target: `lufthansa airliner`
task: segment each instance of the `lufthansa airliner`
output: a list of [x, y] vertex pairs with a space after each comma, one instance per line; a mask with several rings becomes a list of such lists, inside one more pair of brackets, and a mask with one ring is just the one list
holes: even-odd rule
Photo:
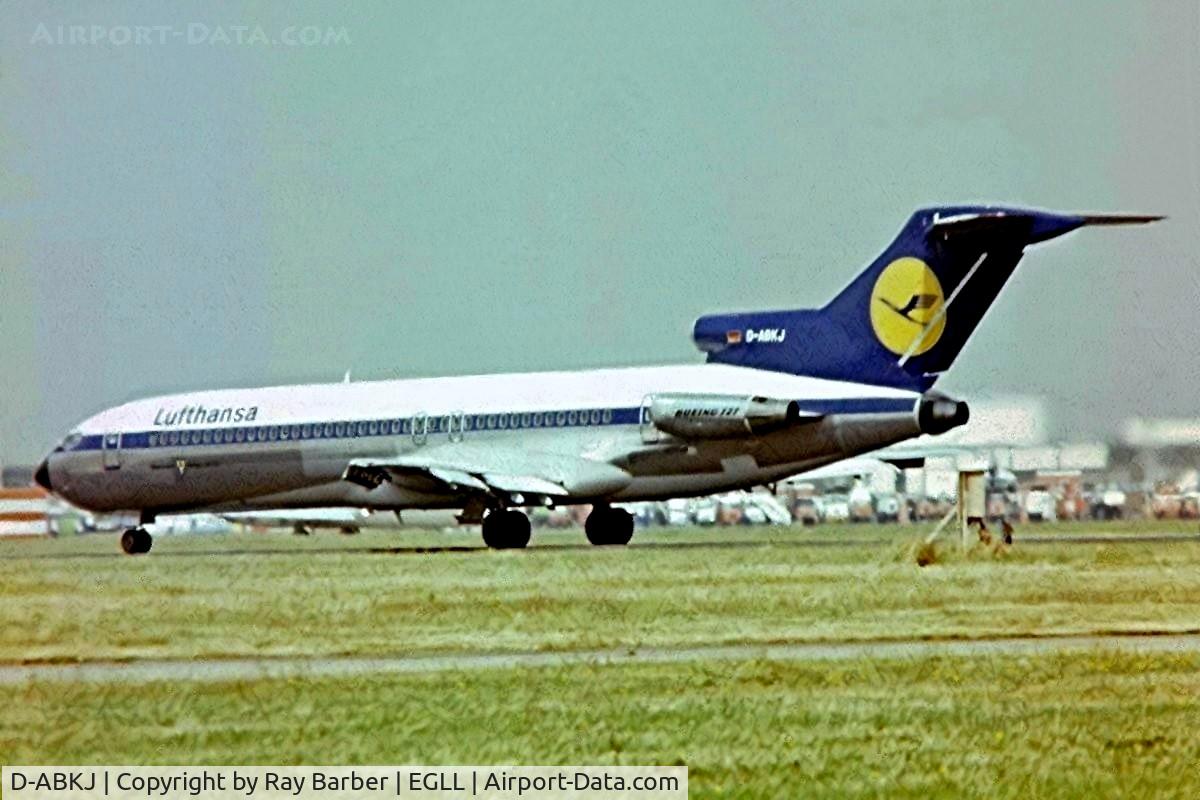
[[696, 321], [692, 336], [708, 362], [684, 365], [436, 378], [208, 391], [149, 398], [110, 408], [78, 424], [37, 468], [37, 482], [85, 510], [136, 512], [143, 523], [120, 536], [125, 553], [146, 553], [153, 543], [144, 526], [163, 514], [339, 507], [379, 510], [454, 509], [462, 522], [481, 523], [484, 543], [493, 548], [523, 548], [530, 540], [529, 506], [589, 503], [586, 538], [595, 545], [626, 545], [633, 535], [633, 518], [614, 503], [701, 495], [760, 485], [925, 434], [939, 434], [967, 422], [968, 405], [933, 390], [1014, 270], [1026, 247], [1086, 226], [1146, 223], [1159, 217], [1063, 214], [1021, 208], [961, 206], [917, 210], [888, 248], [823, 308], [708, 315]]

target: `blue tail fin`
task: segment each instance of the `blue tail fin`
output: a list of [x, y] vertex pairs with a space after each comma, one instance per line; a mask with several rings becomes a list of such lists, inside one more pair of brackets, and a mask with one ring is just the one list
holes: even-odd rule
[[1014, 270], [1026, 247], [1085, 226], [1146, 223], [1161, 217], [1110, 215], [1104, 216], [1059, 214], [1027, 209], [992, 207], [940, 207], [917, 210], [889, 247], [826, 306], [820, 309], [767, 311], [703, 316], [694, 325], [696, 346], [708, 353], [708, 361], [863, 383], [926, 390], [948, 369]]

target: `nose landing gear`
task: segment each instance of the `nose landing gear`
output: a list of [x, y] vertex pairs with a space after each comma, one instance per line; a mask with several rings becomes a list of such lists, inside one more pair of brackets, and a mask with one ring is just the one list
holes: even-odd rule
[[123, 533], [120, 539], [120, 544], [122, 549], [126, 554], [131, 555], [144, 554], [150, 552], [153, 542], [152, 537], [144, 527], [129, 528]]

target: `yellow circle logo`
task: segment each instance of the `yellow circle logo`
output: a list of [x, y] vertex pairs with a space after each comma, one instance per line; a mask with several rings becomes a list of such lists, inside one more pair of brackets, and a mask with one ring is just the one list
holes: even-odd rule
[[877, 338], [887, 349], [898, 355], [919, 355], [933, 347], [941, 337], [945, 326], [945, 316], [942, 312], [944, 295], [937, 277], [926, 263], [914, 257], [903, 257], [893, 261], [885, 267], [876, 282], [870, 298], [870, 320]]

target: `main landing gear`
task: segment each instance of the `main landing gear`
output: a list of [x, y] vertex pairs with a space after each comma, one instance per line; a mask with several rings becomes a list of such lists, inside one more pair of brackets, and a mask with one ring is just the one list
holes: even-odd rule
[[528, 517], [520, 511], [509, 509], [494, 509], [482, 519], [482, 534], [484, 542], [491, 549], [518, 549], [526, 547], [531, 537], [531, 526]]
[[634, 518], [627, 510], [598, 505], [594, 507], [585, 522], [585, 533], [589, 542], [594, 545], [627, 545], [631, 539], [634, 531]]
[[122, 535], [120, 539], [120, 544], [122, 549], [126, 554], [133, 555], [148, 553], [151, 549], [153, 543], [153, 539], [147, 530], [143, 527], [139, 527], [127, 529]]

